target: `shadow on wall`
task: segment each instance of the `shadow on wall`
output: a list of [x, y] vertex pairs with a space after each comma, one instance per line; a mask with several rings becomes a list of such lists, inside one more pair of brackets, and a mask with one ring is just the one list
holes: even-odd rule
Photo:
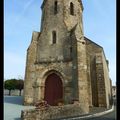
[[23, 96], [4, 96], [4, 103], [9, 103], [14, 104], [23, 105]]

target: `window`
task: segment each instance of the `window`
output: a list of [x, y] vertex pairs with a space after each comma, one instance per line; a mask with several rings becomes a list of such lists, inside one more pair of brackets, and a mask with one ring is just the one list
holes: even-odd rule
[[58, 2], [56, 0], [54, 3], [54, 14], [57, 14], [58, 13], [57, 8], [58, 4], [57, 6]]
[[72, 47], [70, 47], [70, 53], [72, 53]]
[[56, 31], [53, 31], [52, 34], [52, 43], [55, 44], [56, 44]]
[[74, 15], [74, 6], [72, 2], [70, 4], [70, 14], [73, 15]]

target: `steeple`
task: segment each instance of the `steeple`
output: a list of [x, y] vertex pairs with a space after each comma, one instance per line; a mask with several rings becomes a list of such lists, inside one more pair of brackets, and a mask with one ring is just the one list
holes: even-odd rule
[[[83, 113], [89, 113], [89, 105], [92, 104], [88, 102], [90, 98], [92, 101], [92, 96], [90, 92], [92, 87], [90, 81], [91, 80], [96, 81], [96, 71], [96, 65], [94, 61], [94, 57], [96, 57], [96, 50], [90, 46], [90, 51], [87, 51], [88, 49], [84, 36], [82, 19], [82, 15], [83, 9], [82, 0], [44, 0], [42, 6], [41, 5], [42, 11], [42, 15], [41, 32], [34, 32], [32, 36], [32, 41], [27, 52], [26, 74], [25, 75], [24, 98], [25, 104], [31, 104], [35, 103], [39, 100], [45, 100], [48, 104], [53, 105], [57, 105], [59, 100], [63, 100], [67, 104], [77, 100], [79, 103], [80, 108]], [[103, 86], [103, 81], [102, 83], [100, 79], [99, 84]], [[101, 101], [101, 93], [99, 93], [100, 101]], [[86, 52], [90, 52], [88, 56]], [[91, 73], [93, 69], [94, 74]], [[107, 75], [106, 78], [110, 78]], [[99, 85], [101, 91], [101, 87]], [[92, 65], [92, 70], [91, 68]]]
[[[83, 7], [82, 0], [78, 0], [78, 2], [79, 2], [82, 9], [83, 11], [84, 8]], [[41, 8], [42, 10], [47, 0], [43, 0], [43, 2], [41, 6]], [[58, 1], [59, 1], [60, 0], [58, 0]], [[66, 0], [66, 1], [67, 1], [68, 0]]]
[[[83, 8], [82, 1], [80, 0], [44, 0], [41, 7], [42, 9], [42, 13], [41, 26], [41, 30], [45, 29], [44, 28], [44, 24], [46, 27], [47, 22], [49, 24], [50, 22], [50, 25], [53, 20], [53, 22], [56, 21], [60, 21], [66, 24], [63, 25], [66, 26], [67, 30], [69, 30], [69, 31], [77, 24], [82, 27], [82, 16]], [[50, 28], [45, 28], [48, 29]]]
[[[39, 73], [35, 73], [41, 75], [41, 79], [37, 78], [36, 77], [35, 85], [39, 80], [39, 84], [43, 82], [42, 75], [48, 75], [45, 73], [41, 73], [47, 71], [45, 70], [49, 70], [48, 73], [52, 70], [56, 71], [59, 74], [63, 77], [63, 86], [65, 86], [64, 92], [64, 99], [68, 104], [73, 99], [78, 99], [80, 103], [81, 107], [85, 113], [87, 113], [89, 108], [88, 109], [88, 105], [87, 96], [88, 98], [87, 89], [87, 77], [86, 56], [86, 45], [81, 43], [85, 42], [84, 41], [83, 32], [82, 14], [83, 10], [82, 1], [80, 0], [44, 0], [42, 5], [41, 7], [42, 9], [41, 32], [36, 39], [37, 42], [35, 51], [36, 59], [35, 64], [39, 69]], [[43, 98], [44, 100], [44, 95], [42, 95], [45, 91], [42, 90], [44, 89], [39, 89], [42, 94], [35, 95], [36, 98], [39, 99]], [[38, 91], [37, 87], [33, 90]], [[82, 94], [85, 93], [84, 95]]]

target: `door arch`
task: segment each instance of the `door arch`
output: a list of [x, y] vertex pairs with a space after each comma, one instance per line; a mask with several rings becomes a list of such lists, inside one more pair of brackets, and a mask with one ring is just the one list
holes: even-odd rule
[[53, 73], [49, 75], [48, 76], [45, 81], [45, 89], [44, 100], [48, 102], [47, 103], [50, 105], [54, 105], [53, 106], [57, 105], [57, 102], [58, 100], [63, 98], [63, 86], [61, 78], [60, 78], [57, 74]]

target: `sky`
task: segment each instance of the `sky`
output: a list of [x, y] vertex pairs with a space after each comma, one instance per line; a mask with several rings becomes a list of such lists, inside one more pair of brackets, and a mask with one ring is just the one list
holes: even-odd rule
[[[24, 80], [25, 73], [26, 61], [27, 49], [30, 44], [32, 36], [32, 31], [36, 31], [40, 32], [41, 20], [41, 5], [43, 1], [44, 0], [4, 0], [4, 80], [14, 78], [23, 78]], [[112, 84], [115, 85], [116, 83], [116, 0], [82, 0], [84, 8], [83, 14], [83, 18], [84, 36], [85, 36], [96, 43], [103, 47], [106, 57], [109, 61], [109, 73], [110, 77], [112, 80]]]

